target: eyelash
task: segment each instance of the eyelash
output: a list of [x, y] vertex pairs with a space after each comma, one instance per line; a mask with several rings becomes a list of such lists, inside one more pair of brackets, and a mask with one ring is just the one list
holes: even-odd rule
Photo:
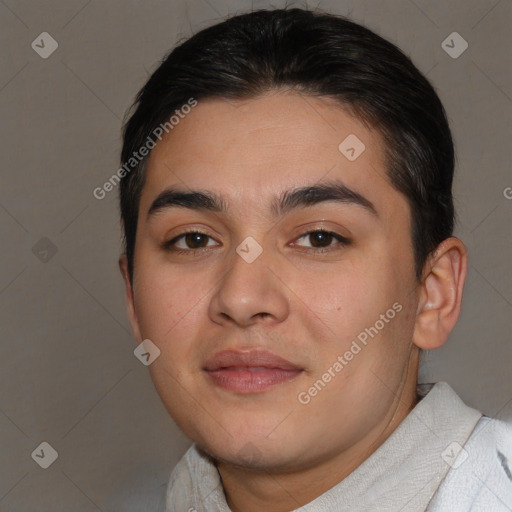
[[[310, 247], [301, 248], [307, 252], [322, 253], [331, 252], [329, 251], [338, 250], [342, 247], [349, 245], [351, 241], [335, 232], [322, 229], [316, 229], [304, 233], [296, 238], [299, 240], [312, 234], [321, 233], [332, 236], [338, 242], [341, 247], [331, 246], [318, 248]], [[177, 254], [195, 255], [205, 250], [211, 249], [208, 247], [204, 247], [188, 249], [179, 249], [172, 247], [175, 243], [189, 234], [196, 234], [203, 235], [209, 238], [211, 237], [205, 233], [197, 230], [191, 230], [183, 233], [162, 244], [162, 248], [167, 251]]]

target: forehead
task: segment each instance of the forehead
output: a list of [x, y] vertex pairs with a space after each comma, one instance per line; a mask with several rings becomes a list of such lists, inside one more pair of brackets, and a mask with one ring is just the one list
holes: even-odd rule
[[399, 196], [406, 201], [390, 184], [385, 167], [384, 146], [379, 132], [365, 125], [333, 99], [306, 95], [288, 91], [273, 91], [252, 99], [242, 100], [211, 99], [200, 101], [153, 149], [146, 167], [147, 177], [141, 200], [141, 212], [147, 211], [152, 199], [168, 186], [179, 185], [186, 189], [207, 189], [223, 195], [228, 201], [239, 205], [239, 210], [265, 207], [263, 198], [291, 188], [338, 180], [385, 208], [390, 207], [389, 196]]

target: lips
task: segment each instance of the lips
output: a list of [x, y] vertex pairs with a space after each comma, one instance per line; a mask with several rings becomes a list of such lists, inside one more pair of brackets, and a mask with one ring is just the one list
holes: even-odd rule
[[266, 350], [248, 350], [244, 351], [232, 350], [226, 350], [217, 353], [206, 362], [204, 368], [207, 371], [213, 371], [224, 368], [256, 368], [292, 370], [299, 370], [302, 369], [288, 361]]
[[303, 369], [287, 360], [268, 351], [255, 349], [246, 351], [234, 350], [227, 350], [219, 352], [207, 360], [203, 368], [211, 380], [215, 385], [228, 390], [243, 393], [252, 393], [261, 392], [273, 386], [289, 381], [302, 373]]

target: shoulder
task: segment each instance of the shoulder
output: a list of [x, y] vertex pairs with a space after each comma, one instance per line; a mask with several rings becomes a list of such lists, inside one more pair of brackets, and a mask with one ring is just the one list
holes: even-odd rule
[[512, 508], [512, 425], [503, 421], [483, 416], [476, 425], [472, 433], [463, 447], [455, 447], [459, 453], [450, 464], [450, 469], [431, 502], [427, 512], [439, 512], [443, 510], [450, 510], [454, 512], [509, 512]]

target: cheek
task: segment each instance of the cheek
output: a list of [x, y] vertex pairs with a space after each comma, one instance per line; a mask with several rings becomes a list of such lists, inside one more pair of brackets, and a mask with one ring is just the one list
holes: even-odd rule
[[[297, 273], [292, 286], [298, 313], [294, 317], [297, 322], [293, 331], [306, 333], [312, 347], [311, 354], [311, 381], [318, 379], [336, 363], [338, 356], [342, 356], [349, 350], [358, 350], [353, 344], [359, 334], [379, 319], [379, 314], [385, 312], [390, 306], [384, 288], [376, 285], [376, 276], [368, 276], [354, 266], [349, 269], [345, 267], [332, 271], [317, 272], [312, 279], [300, 278], [305, 274]], [[345, 379], [357, 372], [367, 362], [372, 353], [365, 348], [352, 358], [349, 363], [329, 387], [333, 389], [345, 386]]]
[[326, 322], [333, 327], [334, 331], [343, 332], [349, 335], [353, 333], [353, 329], [359, 327], [372, 319], [381, 312], [382, 306], [386, 301], [386, 289], [377, 282], [378, 275], [367, 275], [360, 269], [352, 269], [351, 273], [342, 270], [337, 273], [330, 273], [321, 280], [317, 279], [315, 284], [308, 285], [305, 289], [305, 293], [309, 294], [311, 303], [317, 311], [323, 312]]
[[134, 296], [135, 306], [141, 330], [143, 336], [152, 340], [157, 344], [161, 344], [173, 338], [183, 325], [189, 325], [197, 313], [204, 305], [201, 299], [207, 291], [201, 287], [199, 278], [178, 276], [172, 269], [150, 264], [145, 266], [143, 270], [138, 273], [137, 280], [138, 286], [134, 287]]
[[393, 266], [382, 257], [380, 262], [370, 265], [361, 263], [359, 267], [354, 264], [349, 271], [331, 275], [310, 286], [308, 290], [315, 290], [310, 302], [315, 305], [315, 311], [322, 312], [319, 317], [333, 343], [327, 343], [320, 347], [321, 353], [319, 357], [324, 363], [327, 358], [331, 362], [336, 360], [336, 356], [350, 350], [358, 351], [357, 355], [348, 354], [351, 360], [346, 369], [346, 374], [351, 375], [358, 372], [358, 368], [387, 366], [392, 359], [403, 358], [408, 344], [403, 341], [410, 336], [411, 321], [408, 317], [408, 305], [404, 299], [404, 288], [395, 274]]

